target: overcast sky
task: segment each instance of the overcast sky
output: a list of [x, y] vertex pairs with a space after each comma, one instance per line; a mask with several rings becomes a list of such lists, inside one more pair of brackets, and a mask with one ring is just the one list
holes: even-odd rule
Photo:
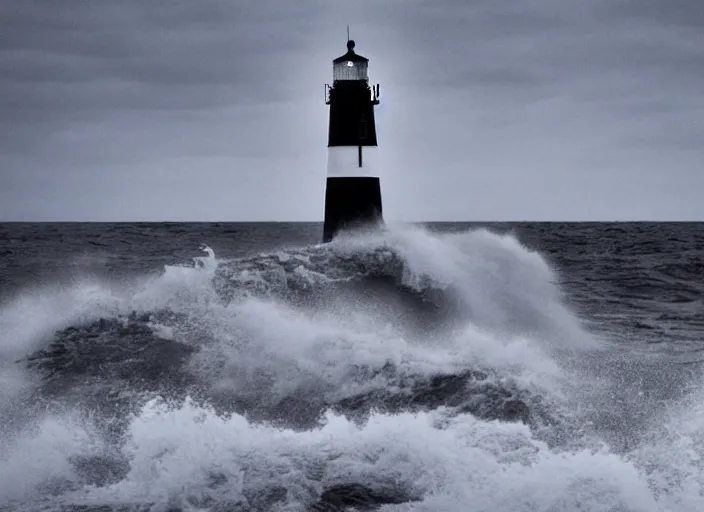
[[323, 86], [332, 79], [332, 59], [346, 52], [346, 23], [360, 53], [370, 59], [370, 80], [380, 83], [382, 103], [377, 112], [385, 218], [391, 221], [446, 220], [704, 220], [704, 0], [333, 0], [5, 0], [0, 3], [0, 220], [245, 220], [322, 221], [326, 165], [327, 117]]

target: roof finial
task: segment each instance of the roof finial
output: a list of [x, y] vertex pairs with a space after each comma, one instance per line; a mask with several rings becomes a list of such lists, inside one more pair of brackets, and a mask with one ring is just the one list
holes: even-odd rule
[[348, 38], [347, 45], [348, 52], [354, 52], [355, 43], [354, 41], [350, 39], [349, 29], [349, 25], [347, 25], [347, 34]]

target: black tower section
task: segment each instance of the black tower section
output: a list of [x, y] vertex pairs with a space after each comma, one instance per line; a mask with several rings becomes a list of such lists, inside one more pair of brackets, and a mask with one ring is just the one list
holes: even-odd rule
[[354, 52], [355, 41], [350, 40], [347, 44], [347, 53], [333, 60], [333, 86], [326, 85], [326, 102], [330, 107], [328, 145], [328, 170], [326, 186], [323, 242], [330, 242], [340, 230], [383, 223], [380, 180], [365, 158], [369, 148], [378, 146], [374, 114], [374, 106], [379, 104], [379, 86], [370, 87], [367, 76], [368, 60]]

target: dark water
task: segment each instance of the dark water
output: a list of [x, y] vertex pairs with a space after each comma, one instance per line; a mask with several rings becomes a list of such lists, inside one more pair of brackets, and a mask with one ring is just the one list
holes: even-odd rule
[[0, 510], [301, 511], [313, 510], [452, 511], [698, 511], [704, 509], [704, 382], [702, 378], [704, 327], [704, 241], [702, 224], [461, 224], [397, 227], [320, 244], [320, 224], [4, 224], [0, 232]]

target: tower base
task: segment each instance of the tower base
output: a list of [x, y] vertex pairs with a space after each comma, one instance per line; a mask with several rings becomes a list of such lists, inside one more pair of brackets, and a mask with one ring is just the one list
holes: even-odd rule
[[379, 177], [327, 177], [325, 203], [325, 213], [323, 243], [330, 242], [341, 229], [353, 229], [373, 225], [377, 225], [383, 222], [380, 182]]

